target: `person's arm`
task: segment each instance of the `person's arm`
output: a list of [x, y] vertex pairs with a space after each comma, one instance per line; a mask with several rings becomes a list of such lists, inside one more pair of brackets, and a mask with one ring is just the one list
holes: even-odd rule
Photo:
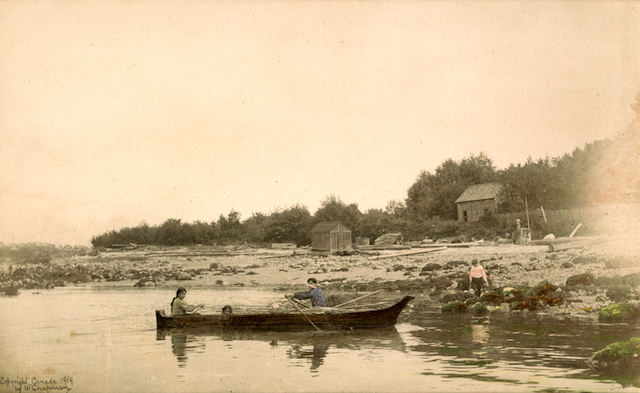
[[294, 298], [302, 300], [303, 299], [309, 299], [313, 296], [311, 291], [307, 292], [298, 292], [293, 295]]
[[485, 269], [483, 268], [482, 267], [482, 272], [483, 278], [486, 284], [487, 283], [488, 285], [488, 281]]
[[195, 305], [190, 305], [183, 301], [182, 300], [179, 304], [180, 309], [182, 309], [185, 313], [187, 312], [191, 312], [195, 311], [198, 308], [204, 307], [204, 305], [203, 304]]

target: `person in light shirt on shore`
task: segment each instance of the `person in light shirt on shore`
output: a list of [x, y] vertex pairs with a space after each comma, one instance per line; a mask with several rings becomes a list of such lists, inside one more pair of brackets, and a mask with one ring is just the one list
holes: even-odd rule
[[472, 259], [472, 267], [469, 274], [470, 288], [474, 290], [477, 297], [481, 295], [484, 284], [488, 284], [487, 276], [485, 271], [483, 267], [479, 264], [477, 259]]

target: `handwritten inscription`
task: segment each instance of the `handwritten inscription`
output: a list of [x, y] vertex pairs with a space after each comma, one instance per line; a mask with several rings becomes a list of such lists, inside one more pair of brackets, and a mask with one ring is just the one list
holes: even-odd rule
[[0, 386], [7, 388], [11, 391], [20, 392], [70, 392], [73, 387], [73, 377], [67, 376], [56, 378], [21, 377], [10, 378], [12, 377], [0, 376]]

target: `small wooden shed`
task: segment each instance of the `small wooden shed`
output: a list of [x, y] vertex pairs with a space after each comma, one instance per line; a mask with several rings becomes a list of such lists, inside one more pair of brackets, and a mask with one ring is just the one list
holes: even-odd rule
[[311, 230], [311, 239], [312, 251], [328, 252], [330, 254], [338, 253], [348, 251], [353, 251], [351, 231], [339, 222], [321, 222], [316, 227]]
[[497, 217], [497, 208], [499, 201], [499, 195], [502, 188], [501, 184], [497, 183], [483, 183], [469, 186], [460, 196], [455, 202], [457, 206], [458, 214], [458, 221], [463, 222], [473, 222], [477, 221], [483, 216], [488, 217], [490, 216]]

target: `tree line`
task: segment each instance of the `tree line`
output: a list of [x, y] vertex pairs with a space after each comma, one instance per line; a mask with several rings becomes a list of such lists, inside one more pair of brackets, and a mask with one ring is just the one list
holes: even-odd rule
[[427, 237], [436, 239], [444, 237], [491, 238], [511, 230], [512, 223], [501, 223], [492, 216], [475, 223], [458, 223], [455, 201], [469, 185], [493, 182], [503, 184], [498, 207], [499, 212], [523, 212], [526, 200], [529, 206], [542, 206], [546, 209], [567, 209], [609, 203], [637, 203], [640, 198], [640, 121], [640, 93], [633, 107], [637, 116], [629, 127], [612, 139], [595, 141], [562, 156], [554, 158], [529, 159], [523, 164], [515, 164], [498, 171], [489, 157], [482, 153], [457, 161], [448, 158], [432, 172], [422, 171], [408, 190], [405, 201], [389, 201], [385, 209], [370, 209], [363, 213], [355, 203], [348, 204], [332, 194], [321, 201], [321, 206], [313, 215], [303, 204], [277, 210], [269, 214], [256, 213], [242, 221], [239, 213], [232, 210], [227, 216], [221, 215], [217, 221], [185, 223], [178, 219], [169, 219], [160, 225], [151, 226], [144, 222], [133, 228], [126, 227], [94, 237], [91, 242], [94, 247], [108, 247], [113, 244], [129, 244], [182, 245], [205, 244], [217, 245], [245, 243], [262, 244], [292, 242], [302, 246], [310, 244], [310, 230], [321, 221], [339, 221], [352, 231], [353, 237], [366, 237], [374, 239], [383, 234], [393, 232], [402, 233], [404, 240], [421, 240]]

